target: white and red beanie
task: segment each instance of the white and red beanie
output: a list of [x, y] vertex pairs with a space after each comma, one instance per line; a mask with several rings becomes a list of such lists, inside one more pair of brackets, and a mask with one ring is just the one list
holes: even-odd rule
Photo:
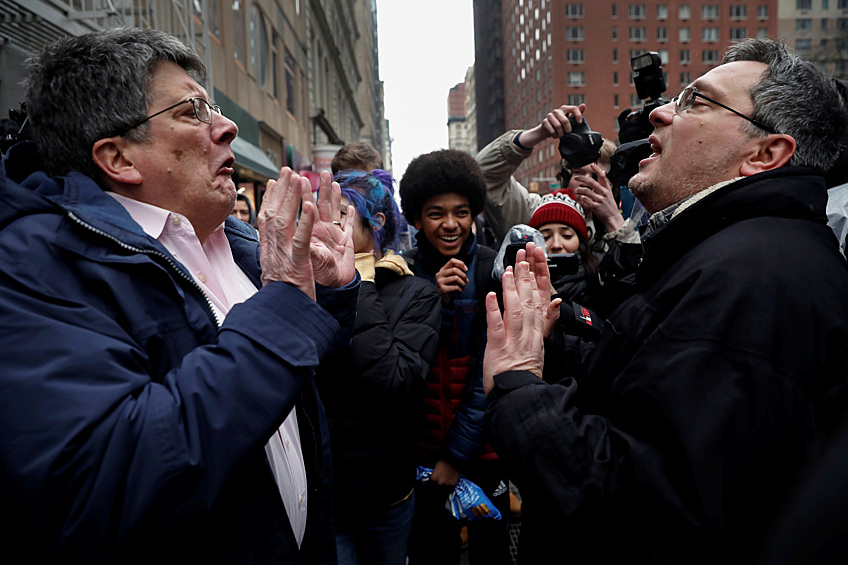
[[561, 223], [569, 226], [582, 236], [583, 240], [588, 240], [587, 226], [582, 207], [575, 201], [572, 189], [566, 188], [551, 193], [544, 196], [530, 218], [528, 225], [536, 229], [548, 223]]

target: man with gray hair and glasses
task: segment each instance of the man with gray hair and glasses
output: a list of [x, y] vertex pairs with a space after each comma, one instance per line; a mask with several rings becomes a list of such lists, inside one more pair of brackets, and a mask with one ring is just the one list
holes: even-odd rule
[[116, 29], [58, 41], [31, 60], [26, 101], [35, 141], [14, 145], [0, 166], [0, 412], [4, 432], [0, 438], [0, 505], [6, 518], [0, 537], [10, 562], [336, 563], [330, 504], [330, 457], [324, 412], [312, 378], [321, 356], [349, 338], [359, 287], [352, 246], [353, 208], [347, 209], [347, 225], [340, 220], [340, 190], [325, 172], [316, 204], [308, 181], [285, 169], [269, 187], [259, 216], [260, 246], [254, 230], [229, 216], [236, 198], [231, 144], [239, 131], [201, 87], [205, 70], [199, 58], [176, 38], [154, 30]]
[[848, 373], [848, 269], [825, 219], [826, 190], [823, 174], [835, 160], [845, 134], [846, 110], [831, 78], [775, 40], [755, 39], [731, 45], [719, 66], [699, 77], [672, 102], [651, 112], [653, 154], [642, 162], [629, 187], [653, 215], [643, 241], [645, 254], [636, 274], [624, 281], [631, 296], [607, 319], [602, 334], [580, 370], [551, 385], [541, 380], [545, 329], [559, 309], [550, 301], [544, 255], [531, 247], [512, 273], [504, 275], [504, 315], [492, 295], [486, 300], [489, 330], [484, 372], [488, 401], [486, 425], [493, 444], [524, 496], [519, 554], [523, 563], [542, 562], [552, 554], [574, 563], [756, 563], [770, 525], [805, 464], [827, 439], [845, 410]]

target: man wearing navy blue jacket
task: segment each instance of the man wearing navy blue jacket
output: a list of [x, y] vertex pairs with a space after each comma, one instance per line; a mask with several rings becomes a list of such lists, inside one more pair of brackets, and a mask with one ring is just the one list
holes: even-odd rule
[[261, 247], [252, 231], [229, 216], [236, 199], [231, 143], [239, 130], [211, 101], [202, 86], [203, 63], [177, 39], [152, 30], [117, 29], [64, 40], [47, 47], [31, 64], [27, 100], [34, 140], [12, 147], [0, 167], [0, 416], [0, 504], [7, 519], [0, 535], [5, 555], [35, 562], [191, 562], [336, 563], [330, 500], [330, 458], [324, 412], [312, 378], [320, 357], [350, 336], [359, 286], [352, 246], [353, 209], [341, 227], [338, 188], [325, 173], [317, 205], [308, 182], [285, 168], [268, 189], [259, 218]]

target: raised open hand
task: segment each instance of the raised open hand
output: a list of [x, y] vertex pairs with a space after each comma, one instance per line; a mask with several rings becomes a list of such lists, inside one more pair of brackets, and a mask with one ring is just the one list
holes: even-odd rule
[[526, 261], [516, 263], [515, 272], [509, 266], [502, 277], [504, 310], [501, 316], [495, 293], [489, 293], [486, 298], [487, 332], [487, 343], [484, 359], [484, 391], [488, 394], [494, 386], [494, 376], [504, 372], [518, 370], [527, 370], [541, 378], [544, 364], [544, 334], [545, 314], [535, 277]]
[[320, 175], [319, 193], [317, 203], [318, 218], [313, 228], [310, 250], [310, 255], [315, 281], [324, 286], [331, 287], [339, 287], [349, 283], [355, 277], [355, 259], [352, 235], [355, 224], [358, 219], [354, 206], [348, 206], [344, 222], [340, 221], [341, 191], [338, 183], [332, 182], [332, 175], [327, 171], [322, 171]]
[[[282, 281], [291, 283], [315, 300], [315, 289], [312, 265], [310, 261], [310, 240], [316, 215], [315, 205], [311, 196], [311, 187], [308, 180], [299, 176], [286, 167], [281, 170], [278, 180], [268, 180], [267, 188], [258, 217], [258, 227], [260, 235], [260, 262], [262, 270], [261, 278], [264, 285], [273, 281]], [[297, 220], [297, 211], [302, 201], [303, 207], [299, 224]]]

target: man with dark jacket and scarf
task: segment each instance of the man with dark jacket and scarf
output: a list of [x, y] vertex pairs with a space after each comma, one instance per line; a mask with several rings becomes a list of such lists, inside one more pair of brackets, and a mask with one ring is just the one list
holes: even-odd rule
[[201, 87], [205, 69], [199, 58], [176, 38], [154, 30], [115, 29], [58, 41], [35, 58], [30, 71], [26, 101], [35, 142], [14, 145], [0, 167], [0, 407], [2, 418], [0, 504], [7, 519], [0, 535], [9, 561], [56, 562], [335, 563], [330, 496], [331, 469], [326, 421], [312, 376], [321, 356], [341, 344], [352, 327], [358, 288], [351, 235], [355, 213], [349, 208], [347, 225], [340, 220], [339, 189], [327, 172], [322, 177], [322, 196], [315, 204], [309, 183], [286, 168], [268, 188], [259, 218], [260, 247], [255, 231], [229, 216], [236, 198], [231, 144], [239, 131]]
[[524, 496], [524, 507], [539, 520], [522, 524], [520, 551], [524, 563], [547, 562], [554, 557], [567, 562], [700, 563], [756, 563], [769, 527], [805, 462], [818, 451], [844, 410], [848, 343], [848, 271], [825, 217], [826, 190], [823, 174], [836, 159], [844, 132], [846, 110], [830, 78], [774, 40], [746, 40], [729, 48], [720, 65], [696, 80], [670, 103], [652, 111], [651, 157], [643, 160], [629, 187], [653, 215], [644, 241], [645, 255], [635, 275], [626, 280], [632, 296], [612, 313], [595, 348], [579, 374], [563, 374], [556, 385], [541, 381], [544, 316], [558, 312], [537, 289], [545, 280], [545, 264], [539, 250], [528, 250], [528, 260], [504, 276], [504, 316], [500, 315], [494, 295], [487, 298], [489, 336], [485, 362], [485, 384], [488, 395], [487, 430]]

